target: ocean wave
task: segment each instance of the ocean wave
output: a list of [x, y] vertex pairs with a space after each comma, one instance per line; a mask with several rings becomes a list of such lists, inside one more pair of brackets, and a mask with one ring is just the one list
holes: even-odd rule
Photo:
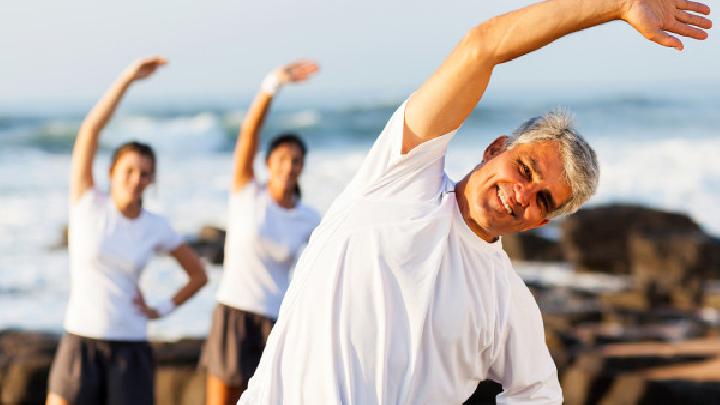
[[[530, 117], [540, 115], [559, 106], [568, 108], [575, 113], [579, 129], [591, 139], [607, 137], [650, 140], [660, 138], [670, 138], [686, 134], [714, 135], [720, 126], [720, 103], [705, 98], [685, 99], [668, 97], [664, 98], [630, 94], [626, 95], [555, 99], [551, 101], [521, 98], [490, 100], [478, 106], [463, 126], [465, 130], [498, 134], [511, 132]], [[230, 151], [246, 111], [235, 108], [194, 109], [189, 107], [183, 110], [153, 111], [116, 117], [101, 140], [103, 148], [109, 148], [126, 139], [139, 138], [151, 143], [158, 142], [165, 150], [183, 153], [192, 150], [201, 152]], [[383, 100], [376, 102], [306, 108], [299, 107], [273, 110], [262, 130], [263, 144], [272, 136], [280, 132], [291, 131], [301, 133], [313, 147], [353, 146], [373, 140], [402, 100]], [[34, 147], [46, 151], [69, 153], [81, 119], [74, 115], [66, 116], [30, 117], [5, 115], [0, 117], [0, 143], [4, 146]]]

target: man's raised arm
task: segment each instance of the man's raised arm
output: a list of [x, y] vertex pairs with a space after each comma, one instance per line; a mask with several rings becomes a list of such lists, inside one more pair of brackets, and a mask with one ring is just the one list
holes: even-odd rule
[[615, 20], [625, 20], [646, 38], [661, 45], [683, 50], [682, 42], [671, 33], [695, 39], [706, 39], [708, 34], [703, 30], [711, 27], [711, 21], [692, 12], [708, 15], [710, 11], [709, 7], [701, 3], [683, 0], [549, 0], [493, 18], [475, 27], [469, 31], [435, 73], [411, 96], [405, 111], [405, 126], [403, 138], [403, 153], [407, 153], [421, 143], [456, 129], [472, 111], [484, 93], [495, 65], [503, 63], [538, 49], [567, 34]]

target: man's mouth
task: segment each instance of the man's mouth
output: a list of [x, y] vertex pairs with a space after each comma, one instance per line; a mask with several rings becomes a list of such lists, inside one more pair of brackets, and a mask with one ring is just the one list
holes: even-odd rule
[[502, 189], [501, 190], [499, 186], [496, 186], [496, 190], [498, 197], [499, 200], [506, 211], [509, 215], [513, 216], [513, 212], [511, 207], [509, 204], [508, 199], [505, 195]]

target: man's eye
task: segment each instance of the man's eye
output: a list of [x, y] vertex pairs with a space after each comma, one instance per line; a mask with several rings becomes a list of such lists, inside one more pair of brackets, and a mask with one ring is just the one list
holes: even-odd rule
[[543, 210], [546, 214], [550, 212], [550, 199], [548, 195], [544, 192], [538, 194], [538, 198], [541, 206]]
[[544, 197], [544, 196], [540, 198], [540, 205], [542, 208], [543, 212], [547, 213], [549, 210], [549, 206], [547, 201]]
[[518, 161], [520, 173], [526, 180], [530, 181], [532, 177], [532, 175], [531, 171], [528, 166], [521, 161]]

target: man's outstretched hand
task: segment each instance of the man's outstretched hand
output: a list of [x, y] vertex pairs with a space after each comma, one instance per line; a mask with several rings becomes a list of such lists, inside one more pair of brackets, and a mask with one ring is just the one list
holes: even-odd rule
[[646, 38], [661, 45], [681, 50], [685, 47], [680, 39], [670, 33], [694, 39], [703, 40], [708, 37], [706, 30], [711, 28], [712, 22], [701, 15], [710, 15], [710, 8], [702, 3], [683, 0], [629, 0], [627, 6], [622, 15], [622, 19], [627, 22]]

